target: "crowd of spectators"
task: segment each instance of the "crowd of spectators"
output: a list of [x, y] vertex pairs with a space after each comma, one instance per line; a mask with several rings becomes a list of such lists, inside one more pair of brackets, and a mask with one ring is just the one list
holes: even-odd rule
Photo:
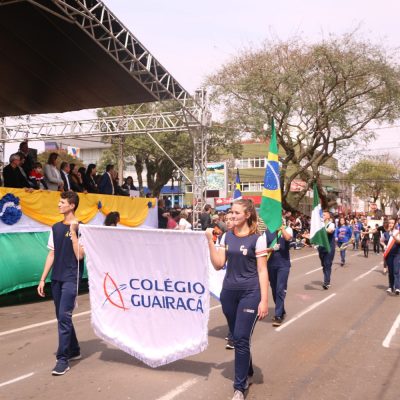
[[76, 192], [91, 193], [97, 193], [113, 195], [129, 196], [131, 190], [137, 190], [133, 183], [132, 177], [127, 177], [121, 186], [119, 182], [118, 174], [113, 165], [110, 164], [106, 166], [106, 170], [103, 175], [97, 174], [96, 164], [89, 164], [86, 168], [82, 167], [78, 168], [76, 164], [63, 161], [58, 167], [59, 154], [54, 152], [49, 155], [47, 163], [43, 166], [41, 163], [34, 160], [29, 151], [27, 142], [22, 142], [19, 147], [19, 151], [11, 155], [9, 159], [9, 163], [3, 170], [3, 183], [5, 187], [18, 188], [25, 188], [29, 190], [37, 190], [39, 189], [57, 191], [66, 191], [71, 190]]

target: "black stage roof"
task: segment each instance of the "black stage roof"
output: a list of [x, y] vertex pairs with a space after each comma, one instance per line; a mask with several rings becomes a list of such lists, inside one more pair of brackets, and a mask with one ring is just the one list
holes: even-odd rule
[[[61, 112], [92, 108], [147, 102], [159, 100], [149, 88], [144, 86], [134, 77], [76, 23], [69, 22], [27, 1], [0, 0], [0, 117], [33, 114]], [[60, 14], [60, 10], [51, 0], [37, 0], [36, 2]], [[85, 2], [94, 5], [98, 3], [104, 7], [102, 3], [96, 0], [89, 0]], [[79, 3], [75, 0], [71, 0], [70, 3]], [[163, 68], [157, 65], [158, 72]], [[164, 94], [164, 100], [169, 94]], [[165, 69], [160, 71], [166, 73]]]

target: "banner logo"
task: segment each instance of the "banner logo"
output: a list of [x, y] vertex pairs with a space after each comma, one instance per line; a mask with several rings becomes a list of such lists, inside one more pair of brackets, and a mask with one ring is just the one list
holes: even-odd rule
[[[118, 286], [113, 278], [107, 272], [103, 282], [103, 288], [105, 296], [106, 297], [103, 306], [104, 306], [107, 301], [115, 307], [124, 310], [124, 311], [129, 309], [125, 305], [124, 300], [122, 296], [121, 291], [127, 288], [127, 284], [122, 284]], [[109, 290], [111, 286], [111, 292]]]

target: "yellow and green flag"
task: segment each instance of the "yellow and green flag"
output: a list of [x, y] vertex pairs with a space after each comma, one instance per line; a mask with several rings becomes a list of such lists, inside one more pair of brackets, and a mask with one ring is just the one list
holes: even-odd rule
[[282, 210], [281, 197], [280, 176], [278, 154], [278, 147], [274, 122], [272, 119], [272, 128], [271, 137], [266, 168], [264, 179], [264, 185], [262, 194], [262, 198], [259, 215], [262, 218], [270, 232], [274, 232], [280, 228], [282, 224]]

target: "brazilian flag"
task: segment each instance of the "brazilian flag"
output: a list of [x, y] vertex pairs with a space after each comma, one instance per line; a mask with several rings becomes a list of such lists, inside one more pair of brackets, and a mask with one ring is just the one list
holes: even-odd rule
[[241, 187], [240, 177], [239, 173], [239, 169], [237, 169], [237, 171], [235, 183], [235, 189], [233, 194], [233, 198], [234, 200], [238, 200], [242, 198]]
[[268, 157], [264, 179], [264, 184], [259, 215], [265, 223], [270, 232], [274, 232], [280, 228], [282, 224], [282, 210], [281, 197], [280, 176], [278, 154], [278, 148], [274, 121], [272, 120], [271, 131], [271, 139], [269, 148]]

